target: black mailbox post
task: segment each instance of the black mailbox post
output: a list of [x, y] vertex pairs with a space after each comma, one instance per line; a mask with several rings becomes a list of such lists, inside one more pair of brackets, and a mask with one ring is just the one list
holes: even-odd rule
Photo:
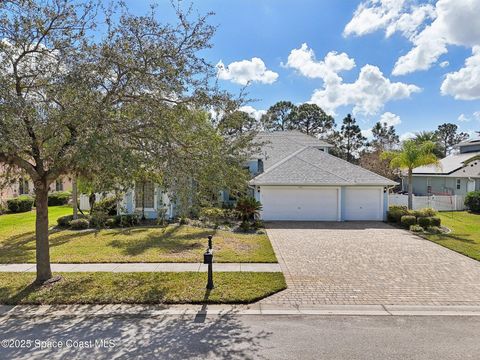
[[208, 279], [206, 289], [210, 290], [214, 288], [213, 277], [213, 261], [212, 236], [210, 236], [212, 235], [208, 236], [208, 247], [204, 254], [204, 264], [208, 264]]

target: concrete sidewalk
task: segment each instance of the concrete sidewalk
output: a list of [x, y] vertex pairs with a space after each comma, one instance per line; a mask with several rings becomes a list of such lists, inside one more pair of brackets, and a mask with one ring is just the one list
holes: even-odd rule
[[[200, 263], [92, 263], [90, 264], [51, 264], [52, 271], [57, 272], [207, 272], [207, 265]], [[213, 263], [213, 269], [217, 272], [282, 272], [278, 263]], [[36, 272], [36, 264], [0, 264], [0, 272]]]

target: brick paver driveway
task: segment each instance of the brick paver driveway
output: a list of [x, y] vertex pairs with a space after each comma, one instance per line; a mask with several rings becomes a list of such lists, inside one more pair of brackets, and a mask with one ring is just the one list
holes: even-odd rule
[[278, 222], [267, 224], [267, 232], [271, 240], [288, 284], [288, 289], [263, 300], [262, 303], [297, 305], [316, 304], [406, 304], [431, 305], [480, 305], [480, 262], [471, 259], [400, 229], [394, 228], [384, 223], [367, 222], [326, 223], [322, 222]]

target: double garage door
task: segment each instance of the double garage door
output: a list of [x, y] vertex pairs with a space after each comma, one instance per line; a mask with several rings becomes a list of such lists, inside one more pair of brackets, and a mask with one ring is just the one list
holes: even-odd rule
[[263, 206], [262, 215], [263, 220], [321, 221], [360, 220], [383, 220], [383, 188], [379, 187], [345, 187], [342, 192], [340, 188], [332, 187], [327, 187], [261, 186], [260, 199]]

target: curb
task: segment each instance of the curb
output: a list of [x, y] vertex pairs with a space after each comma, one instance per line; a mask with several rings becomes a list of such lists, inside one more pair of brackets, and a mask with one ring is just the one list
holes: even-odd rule
[[0, 305], [0, 320], [12, 317], [50, 316], [50, 317], [73, 316], [154, 316], [177, 315], [299, 315], [339, 315], [362, 316], [480, 316], [480, 306], [437, 306], [415, 305], [310, 305], [288, 306], [265, 304], [238, 305], [133, 305], [119, 304], [119, 305], [22, 305], [13, 306]]

